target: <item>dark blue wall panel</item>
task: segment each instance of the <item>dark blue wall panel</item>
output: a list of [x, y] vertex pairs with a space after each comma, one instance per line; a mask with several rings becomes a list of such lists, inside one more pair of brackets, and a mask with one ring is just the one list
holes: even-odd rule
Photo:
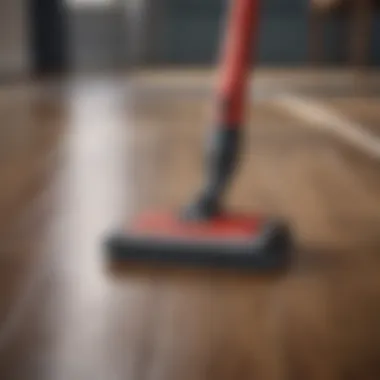
[[[218, 55], [225, 18], [229, 2], [225, 0], [166, 0], [166, 12], [164, 32], [165, 36], [161, 41], [165, 41], [161, 56], [166, 63], [179, 64], [207, 64], [215, 61]], [[301, 0], [265, 0], [261, 7], [261, 16], [259, 40], [259, 51], [257, 55], [260, 62], [279, 64], [295, 64], [304, 62], [307, 55], [307, 1]]]
[[170, 28], [167, 28], [168, 56], [169, 61], [176, 63], [200, 63], [209, 62], [215, 59], [219, 46], [219, 24], [217, 20], [203, 17], [193, 18], [183, 17], [177, 18], [170, 23]]
[[[165, 0], [165, 19], [160, 40], [162, 44], [160, 57], [161, 62], [171, 64], [209, 64], [217, 60], [222, 29], [229, 1], [223, 0]], [[308, 58], [309, 26], [309, 0], [262, 0], [261, 13], [258, 59], [260, 63], [272, 65], [300, 65], [306, 63]], [[326, 24], [326, 57], [329, 62], [343, 62], [347, 56], [347, 28], [342, 18], [334, 17]], [[380, 62], [380, 21], [377, 17], [372, 45], [372, 54], [373, 62]]]
[[298, 64], [303, 63], [307, 60], [308, 28], [306, 17], [300, 17], [296, 15], [290, 15], [286, 17], [279, 16], [269, 16], [264, 19], [261, 25], [259, 44], [259, 61], [269, 64]]

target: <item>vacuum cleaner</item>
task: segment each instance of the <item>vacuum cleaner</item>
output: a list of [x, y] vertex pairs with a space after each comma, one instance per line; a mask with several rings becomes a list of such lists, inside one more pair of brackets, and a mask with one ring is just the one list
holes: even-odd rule
[[226, 268], [268, 271], [286, 268], [291, 263], [292, 243], [290, 230], [286, 224], [278, 220], [269, 220], [261, 215], [245, 215], [228, 213], [222, 206], [225, 193], [239, 162], [243, 138], [242, 134], [252, 49], [258, 26], [258, 0], [231, 0], [231, 6], [222, 56], [220, 81], [217, 93], [215, 119], [211, 133], [211, 139], [207, 145], [205, 179], [199, 193], [189, 205], [177, 213], [146, 213], [137, 217], [127, 229], [114, 232], [106, 241], [106, 252], [110, 260], [123, 262], [205, 267], [214, 268], [220, 267]]

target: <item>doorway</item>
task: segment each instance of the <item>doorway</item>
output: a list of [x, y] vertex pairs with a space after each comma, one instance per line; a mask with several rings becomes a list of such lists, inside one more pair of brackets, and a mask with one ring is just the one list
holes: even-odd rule
[[69, 63], [68, 32], [68, 21], [67, 8], [64, 3], [64, 0], [31, 0], [30, 3], [29, 15], [30, 19], [29, 21], [31, 42], [32, 73], [37, 76], [43, 76], [57, 74], [62, 74], [68, 71]]

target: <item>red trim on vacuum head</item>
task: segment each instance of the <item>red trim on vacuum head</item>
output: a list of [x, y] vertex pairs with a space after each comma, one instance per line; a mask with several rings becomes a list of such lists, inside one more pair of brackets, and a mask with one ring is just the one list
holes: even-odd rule
[[261, 224], [261, 219], [244, 216], [234, 215], [222, 216], [209, 221], [199, 222], [190, 222], [182, 221], [174, 215], [166, 213], [148, 213], [137, 218], [129, 230], [132, 234], [151, 237], [202, 240], [212, 240], [217, 239], [220, 241], [243, 240], [251, 240], [253, 236], [258, 235]]

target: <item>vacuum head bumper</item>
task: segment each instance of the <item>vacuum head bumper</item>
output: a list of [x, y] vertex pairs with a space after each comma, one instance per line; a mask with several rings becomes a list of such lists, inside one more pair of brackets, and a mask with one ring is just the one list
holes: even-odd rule
[[273, 270], [286, 268], [290, 264], [291, 244], [290, 234], [286, 226], [279, 222], [265, 221], [255, 218], [240, 216], [226, 216], [203, 222], [193, 222], [181, 221], [175, 216], [168, 214], [149, 214], [138, 218], [129, 230], [117, 232], [106, 241], [106, 249], [108, 257], [113, 261], [127, 261], [137, 263], [146, 263], [170, 265], [184, 265], [200, 267], [213, 267], [242, 269]]

